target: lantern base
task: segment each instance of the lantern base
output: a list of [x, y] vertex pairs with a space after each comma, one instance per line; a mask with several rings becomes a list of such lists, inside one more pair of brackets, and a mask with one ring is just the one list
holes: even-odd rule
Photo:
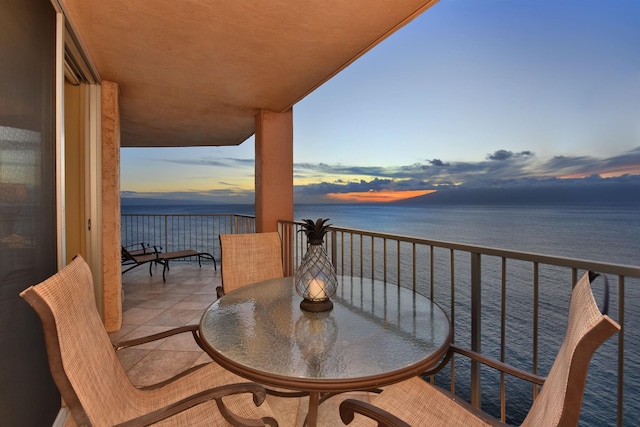
[[300, 304], [300, 308], [305, 311], [312, 312], [319, 312], [330, 311], [333, 307], [333, 302], [329, 298], [319, 301], [315, 301], [311, 300], [303, 299]]

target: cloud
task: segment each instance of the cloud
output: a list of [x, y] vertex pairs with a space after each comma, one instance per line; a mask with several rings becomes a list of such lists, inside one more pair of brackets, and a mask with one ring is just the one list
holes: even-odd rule
[[512, 157], [513, 155], [514, 154], [510, 151], [504, 150], [499, 150], [495, 152], [495, 153], [487, 155], [487, 159], [490, 160], [506, 160]]
[[182, 159], [166, 158], [159, 161], [170, 163], [195, 166], [218, 167], [226, 167], [230, 168], [245, 167], [254, 167], [255, 161], [252, 159], [226, 158], [218, 158], [214, 159], [210, 158], [198, 159]]
[[518, 153], [513, 153], [512, 151], [504, 150], [498, 150], [492, 154], [488, 154], [487, 157], [488, 160], [492, 160], [501, 161], [510, 159], [515, 158], [524, 158], [534, 156], [533, 152], [529, 151], [525, 151]]
[[411, 203], [458, 204], [521, 204], [582, 203], [587, 202], [594, 203], [638, 203], [637, 194], [640, 194], [640, 175], [628, 175], [612, 178], [603, 178], [597, 175], [576, 179], [566, 179], [550, 178], [537, 180], [531, 179], [502, 181], [499, 185], [489, 187], [470, 184], [466, 184], [409, 201]]
[[[528, 198], [532, 200], [572, 200], [572, 196], [603, 198], [633, 199], [640, 191], [640, 146], [626, 152], [605, 158], [589, 156], [557, 156], [543, 160], [528, 150], [517, 152], [501, 149], [487, 155], [484, 160], [476, 162], [460, 162], [431, 159], [400, 166], [359, 166], [319, 163], [295, 163], [294, 168], [294, 179], [305, 184], [297, 184], [294, 189], [295, 202], [329, 202], [328, 194], [406, 191], [437, 190], [435, 194], [424, 196], [424, 200], [466, 200], [470, 201], [507, 200], [516, 201]], [[219, 186], [228, 187], [222, 190], [152, 193], [122, 192], [122, 198], [166, 198], [180, 200], [193, 200], [224, 203], [254, 203], [253, 189], [249, 190], [241, 188], [232, 181], [218, 181]], [[195, 165], [253, 169], [255, 163], [252, 159], [223, 158], [214, 160], [208, 159], [166, 159], [166, 161]]]
[[602, 159], [589, 156], [577, 156], [573, 157], [563, 156], [555, 156], [539, 168], [547, 175], [553, 174], [556, 176], [574, 178], [583, 177], [592, 175], [611, 176], [617, 176], [625, 174], [638, 174], [640, 170], [640, 146], [625, 153], [607, 158]]
[[294, 188], [294, 192], [304, 195], [323, 195], [331, 193], [339, 193], [362, 192], [376, 191], [393, 189], [394, 180], [388, 179], [380, 179], [376, 178], [369, 181], [363, 180], [344, 183], [345, 182], [335, 182], [333, 183], [323, 182], [316, 184], [312, 184], [297, 186]]
[[[341, 180], [296, 186], [296, 197], [322, 196], [331, 193], [348, 193], [372, 191], [390, 191], [438, 190], [439, 198], [448, 191], [456, 191], [459, 196], [465, 191], [527, 191], [537, 188], [543, 190], [538, 197], [542, 197], [547, 190], [551, 199], [560, 197], [556, 189], [588, 190], [592, 186], [594, 191], [612, 191], [618, 198], [631, 197], [630, 193], [625, 196], [624, 191], [633, 191], [640, 181], [640, 146], [622, 154], [603, 159], [587, 156], [558, 156], [542, 161], [531, 151], [514, 152], [506, 150], [498, 150], [488, 155], [483, 162], [444, 162], [440, 158], [398, 167], [353, 167], [342, 165], [304, 164], [304, 169], [297, 170], [300, 176], [305, 176], [305, 169], [344, 176]], [[372, 178], [348, 180], [348, 176], [372, 176]], [[437, 198], [428, 194], [425, 198]]]
[[449, 163], [445, 163], [443, 162], [439, 159], [435, 159], [431, 160], [426, 160], [433, 166], [440, 166], [444, 167], [449, 166]]
[[370, 167], [362, 166], [346, 166], [338, 164], [336, 165], [330, 165], [323, 163], [319, 163], [315, 164], [311, 163], [296, 163], [293, 168], [299, 171], [318, 172], [324, 175], [328, 174], [335, 175], [347, 175], [370, 176], [393, 176], [393, 169], [379, 166]]
[[208, 203], [231, 204], [253, 204], [255, 199], [254, 190], [246, 190], [235, 188], [230, 189], [222, 189], [203, 191], [184, 191], [162, 192], [145, 192], [125, 191], [121, 192], [121, 199], [123, 203], [132, 204], [146, 204], [174, 202], [177, 203]]

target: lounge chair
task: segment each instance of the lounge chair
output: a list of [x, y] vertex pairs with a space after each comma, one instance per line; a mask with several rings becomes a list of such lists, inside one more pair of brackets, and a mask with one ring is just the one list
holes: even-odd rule
[[152, 245], [142, 242], [136, 244], [127, 246], [126, 248], [132, 256], [133, 255], [137, 256], [139, 255], [152, 254], [158, 252], [163, 248]]
[[154, 261], [158, 261], [158, 254], [154, 252], [149, 254], [137, 254], [128, 250], [123, 245], [121, 254], [123, 271], [122, 269], [123, 274], [133, 269], [133, 268], [149, 263], [149, 272], [151, 276], [152, 274], [151, 266]]
[[[566, 335], [548, 375], [546, 379], [515, 368], [468, 350], [453, 346], [450, 351], [478, 360], [495, 369], [542, 386], [522, 426], [544, 427], [549, 426], [578, 426], [587, 372], [592, 355], [599, 346], [620, 329], [619, 324], [600, 311], [592, 295], [589, 271], [575, 285], [571, 298]], [[389, 386], [369, 403], [348, 399], [340, 404], [340, 415], [344, 423], [354, 427], [377, 425], [370, 418], [374, 419], [382, 426], [480, 426], [505, 425], [456, 396], [429, 384], [417, 376], [409, 380]], [[354, 420], [354, 414], [361, 414], [367, 417], [358, 415]], [[602, 306], [607, 308], [607, 300]]]
[[231, 234], [220, 234], [222, 286], [216, 288], [218, 297], [248, 284], [275, 278], [283, 277], [282, 246], [278, 231], [265, 233]]
[[66, 268], [38, 285], [29, 287], [20, 294], [34, 309], [41, 319], [51, 373], [76, 425], [109, 426], [176, 425], [200, 426], [221, 425], [278, 425], [267, 403], [262, 404], [266, 395], [264, 388], [258, 384], [249, 382], [214, 363], [207, 363], [190, 369], [164, 382], [147, 387], [137, 388], [129, 380], [116, 354], [116, 349], [129, 347], [184, 332], [191, 332], [197, 343], [201, 344], [197, 325], [181, 327], [147, 337], [116, 344], [111, 343], [95, 304], [91, 271], [82, 258], [78, 255]]
[[134, 255], [123, 246], [122, 247], [122, 258], [123, 274], [141, 265], [149, 264], [149, 272], [152, 276], [152, 264], [154, 263], [163, 265], [163, 281], [166, 281], [165, 274], [168, 269], [169, 271], [169, 261], [171, 260], [192, 257], [197, 257], [200, 268], [202, 258], [207, 258], [212, 260], [214, 264], [214, 269], [217, 270], [217, 264], [214, 258], [211, 254], [204, 252], [199, 252], [195, 250], [187, 250], [168, 252], [160, 252], [156, 251], [148, 254]]

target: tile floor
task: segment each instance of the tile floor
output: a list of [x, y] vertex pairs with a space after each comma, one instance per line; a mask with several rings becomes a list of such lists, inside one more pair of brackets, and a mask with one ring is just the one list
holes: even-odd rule
[[[110, 334], [112, 341], [126, 340], [159, 332], [174, 327], [199, 323], [202, 312], [216, 299], [215, 287], [221, 283], [220, 272], [215, 270], [212, 263], [204, 261], [201, 268], [197, 263], [174, 262], [166, 275], [166, 284], [162, 279], [162, 267], [153, 266], [153, 276], [149, 276], [149, 269], [145, 266], [141, 266], [123, 275], [123, 324], [121, 330]], [[152, 384], [166, 379], [192, 366], [212, 360], [194, 342], [191, 334], [182, 334], [159, 341], [122, 350], [118, 354], [133, 383], [140, 386]], [[301, 427], [308, 408], [308, 398], [297, 399], [268, 396], [267, 401], [275, 413], [281, 427]], [[334, 397], [321, 404], [319, 412], [319, 427], [344, 425], [338, 416], [338, 405], [344, 397], [367, 399], [367, 395], [362, 393], [349, 393]]]

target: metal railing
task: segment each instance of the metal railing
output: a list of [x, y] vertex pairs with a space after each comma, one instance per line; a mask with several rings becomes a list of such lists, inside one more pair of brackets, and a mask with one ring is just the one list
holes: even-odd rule
[[[331, 227], [325, 241], [325, 247], [339, 274], [371, 278], [412, 289], [429, 297], [441, 306], [450, 317], [456, 344], [537, 374], [546, 375], [563, 340], [571, 289], [583, 272], [589, 270], [607, 275], [612, 286], [609, 315], [623, 325], [620, 333], [602, 345], [593, 357], [586, 387], [581, 421], [588, 425], [623, 425], [625, 420], [637, 420], [640, 415], [637, 374], [631, 374], [640, 359], [640, 340], [627, 338], [637, 334], [640, 326], [635, 318], [625, 319], [625, 313], [637, 313], [640, 309], [640, 267], [506, 250], [335, 227]], [[539, 389], [524, 381], [508, 377], [472, 361], [453, 358], [449, 368], [430, 379], [456, 393], [496, 417], [510, 423], [521, 423]], [[292, 275], [306, 251], [306, 239], [299, 222], [279, 221], [279, 230], [282, 237], [285, 271]], [[603, 299], [603, 286], [594, 282], [594, 293], [597, 299]]]
[[[563, 338], [571, 287], [585, 270], [591, 270], [607, 275], [611, 284], [610, 316], [623, 326], [620, 333], [602, 345], [593, 357], [584, 397], [581, 425], [616, 425], [631, 424], [640, 417], [639, 380], [637, 373], [640, 361], [640, 318], [624, 314], [640, 312], [640, 267], [545, 255], [336, 227], [331, 227], [326, 239], [325, 247], [339, 274], [370, 278], [411, 289], [431, 298], [448, 313], [454, 332], [454, 343], [540, 375], [547, 374]], [[219, 233], [255, 233], [255, 219], [251, 216], [230, 214], [190, 215], [158, 214], [152, 215], [122, 214], [122, 242], [125, 246], [143, 242], [162, 246], [165, 251], [192, 249], [210, 253], [220, 260]], [[507, 377], [470, 360], [453, 358], [448, 367], [430, 379], [498, 418], [515, 425], [521, 422], [538, 392], [537, 387], [518, 379]], [[306, 239], [299, 222], [279, 221], [279, 231], [283, 240], [284, 270], [290, 276], [306, 252]], [[599, 300], [603, 297], [603, 289], [596, 284], [593, 290]]]
[[220, 260], [220, 253], [219, 234], [238, 234], [255, 232], [255, 217], [246, 215], [230, 214], [121, 214], [121, 231], [122, 245], [126, 247], [134, 247], [143, 243], [161, 248], [163, 252], [168, 252], [191, 249], [212, 254], [216, 260]]

